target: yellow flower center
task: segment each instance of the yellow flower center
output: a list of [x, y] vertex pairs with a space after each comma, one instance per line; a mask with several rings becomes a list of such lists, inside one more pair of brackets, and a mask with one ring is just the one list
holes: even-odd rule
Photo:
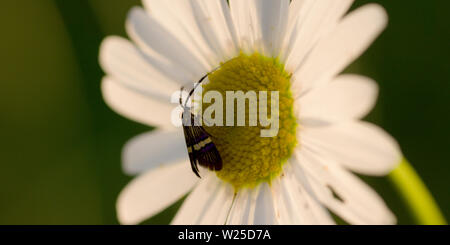
[[[227, 91], [241, 91], [245, 93], [255, 91], [259, 102], [260, 97], [259, 92], [263, 91], [267, 92], [267, 114], [270, 119], [271, 112], [271, 92], [275, 91], [279, 92], [279, 128], [278, 135], [274, 137], [261, 137], [261, 130], [271, 128], [266, 125], [263, 126], [259, 119], [257, 126], [249, 126], [249, 118], [255, 117], [259, 118], [259, 108], [256, 115], [249, 115], [256, 112], [246, 108], [246, 126], [215, 126], [209, 127], [204, 125], [205, 130], [213, 136], [213, 141], [218, 149], [223, 161], [223, 169], [217, 172], [217, 176], [224, 181], [230, 183], [237, 189], [246, 187], [251, 188], [256, 186], [262, 182], [270, 182], [274, 178], [280, 175], [283, 166], [291, 155], [297, 143], [296, 138], [297, 122], [293, 112], [294, 100], [290, 89], [291, 85], [290, 81], [291, 75], [284, 70], [284, 65], [274, 58], [269, 58], [257, 53], [248, 55], [242, 54], [225, 63], [216, 71], [209, 75], [209, 83], [203, 86], [203, 96], [210, 91], [220, 92], [224, 101], [227, 100]], [[224, 125], [226, 125], [226, 109], [223, 110]], [[237, 108], [234, 112], [235, 125], [237, 125]], [[201, 107], [205, 110], [210, 104], [205, 103]], [[245, 106], [249, 106], [248, 100]]]

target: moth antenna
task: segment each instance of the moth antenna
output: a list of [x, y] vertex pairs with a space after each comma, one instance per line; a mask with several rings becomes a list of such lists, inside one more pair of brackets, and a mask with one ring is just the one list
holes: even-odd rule
[[180, 94], [179, 103], [182, 107], [183, 106], [182, 97], [184, 89], [184, 86], [182, 86], [180, 90]]
[[[185, 102], [185, 108], [186, 106], [188, 101], [192, 96], [195, 91], [198, 87], [198, 86], [202, 84], [209, 75], [216, 71], [221, 67], [222, 67], [223, 63], [222, 65], [214, 69], [210, 72], [209, 72], [198, 81], [194, 87], [190, 92], [188, 97], [187, 98]], [[184, 87], [181, 88], [184, 89]], [[225, 62], [224, 64], [226, 64]]]
[[187, 105], [187, 103], [194, 93], [196, 89], [197, 89], [199, 85], [201, 85], [204, 81], [211, 73], [209, 73], [207, 74], [198, 81], [194, 87], [190, 92], [189, 95], [186, 100], [184, 106], [185, 108]]

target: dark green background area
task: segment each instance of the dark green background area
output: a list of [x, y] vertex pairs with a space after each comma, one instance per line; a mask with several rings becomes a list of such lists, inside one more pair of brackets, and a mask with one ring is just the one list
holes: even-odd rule
[[[17, 0], [2, 2], [0, 13], [0, 69], [1, 73], [0, 106], [1, 157], [0, 170], [0, 224], [116, 224], [115, 202], [119, 192], [131, 178], [122, 173], [120, 164], [121, 150], [127, 140], [149, 128], [118, 116], [107, 107], [102, 100], [100, 90], [101, 70], [98, 65], [98, 47], [105, 36], [114, 34], [124, 36], [124, 25], [127, 12], [131, 6], [141, 4], [136, 0]], [[450, 217], [450, 168], [449, 163], [450, 133], [450, 21], [448, 15], [450, 1], [441, 0], [375, 1], [356, 0], [355, 7], [368, 2], [380, 2], [390, 14], [390, 26], [369, 50], [347, 70], [374, 77], [382, 88], [378, 107], [367, 119], [382, 126], [400, 142], [405, 155], [413, 164], [430, 188], [447, 217]], [[404, 204], [386, 178], [367, 178], [397, 215], [401, 224], [409, 224], [413, 222]], [[147, 223], [167, 223], [175, 209], [175, 207]]]

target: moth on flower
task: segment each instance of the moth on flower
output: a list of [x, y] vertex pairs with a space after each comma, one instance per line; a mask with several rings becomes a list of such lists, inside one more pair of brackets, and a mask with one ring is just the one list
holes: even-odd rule
[[[180, 104], [183, 108], [182, 118], [183, 128], [186, 143], [192, 170], [200, 179], [201, 177], [199, 173], [198, 165], [205, 167], [212, 171], [219, 171], [222, 169], [223, 165], [222, 159], [218, 150], [213, 142], [212, 137], [205, 129], [196, 122], [199, 122], [199, 116], [196, 116], [187, 105], [189, 100], [198, 86], [206, 79], [209, 73], [202, 78], [190, 92], [184, 104], [182, 100], [182, 92], [180, 95]], [[180, 90], [183, 91], [184, 87]]]
[[[396, 218], [382, 198], [356, 175], [385, 176], [395, 169], [402, 158], [400, 147], [394, 138], [377, 126], [363, 120], [376, 104], [379, 88], [373, 79], [355, 74], [342, 74], [346, 67], [354, 62], [384, 30], [388, 22], [386, 11], [378, 4], [368, 4], [349, 12], [355, 0], [216, 0], [176, 1], [144, 0], [144, 8], [131, 9], [126, 25], [131, 41], [120, 37], [109, 37], [102, 43], [100, 58], [102, 66], [107, 75], [103, 81], [102, 90], [106, 102], [120, 114], [136, 121], [159, 128], [132, 139], [124, 148], [123, 165], [127, 174], [138, 176], [121, 192], [117, 202], [118, 219], [123, 224], [137, 224], [157, 214], [189, 193], [171, 224], [177, 225], [224, 224], [231, 225], [297, 224], [314, 225], [336, 224], [333, 214], [350, 224], [395, 224]], [[183, 85], [203, 76], [220, 65], [220, 69], [202, 78], [204, 92], [217, 91], [223, 96], [229, 91], [279, 91], [279, 131], [277, 137], [267, 138], [260, 137], [262, 125], [258, 127], [236, 127], [184, 125], [184, 133], [173, 122], [173, 93]], [[208, 118], [209, 114], [196, 118], [197, 112], [182, 99], [183, 121]], [[201, 181], [194, 176], [188, 166], [189, 160], [194, 171], [198, 175], [199, 165], [215, 170], [202, 172]], [[250, 118], [250, 109], [243, 116]]]

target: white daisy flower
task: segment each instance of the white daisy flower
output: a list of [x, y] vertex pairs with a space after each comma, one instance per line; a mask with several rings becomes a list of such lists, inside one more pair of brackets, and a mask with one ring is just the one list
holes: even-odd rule
[[[125, 117], [159, 128], [133, 139], [126, 145], [123, 155], [123, 167], [126, 173], [138, 176], [123, 191], [118, 199], [117, 208], [119, 221], [124, 224], [137, 224], [158, 213], [190, 193], [172, 222], [177, 224], [335, 224], [331, 212], [351, 224], [394, 224], [396, 219], [379, 195], [352, 173], [383, 177], [396, 167], [402, 158], [399, 147], [394, 139], [378, 127], [360, 120], [372, 110], [376, 102], [378, 91], [376, 83], [369, 78], [358, 75], [340, 75], [342, 71], [366, 50], [387, 25], [387, 15], [383, 8], [375, 4], [369, 4], [347, 14], [354, 0], [229, 0], [170, 0], [143, 0], [145, 8], [133, 8], [129, 14], [126, 27], [132, 42], [119, 37], [109, 37], [102, 44], [100, 57], [102, 66], [107, 74], [102, 83], [104, 97], [109, 106]], [[183, 85], [194, 83], [212, 71], [205, 89], [226, 90], [280, 90], [280, 132], [276, 138], [259, 138], [259, 132], [249, 127], [213, 127], [206, 129], [214, 132], [216, 144], [223, 159], [223, 169], [217, 173], [202, 169], [202, 179], [198, 179], [191, 171], [183, 130], [170, 123], [175, 105], [171, 103], [171, 95]]]

